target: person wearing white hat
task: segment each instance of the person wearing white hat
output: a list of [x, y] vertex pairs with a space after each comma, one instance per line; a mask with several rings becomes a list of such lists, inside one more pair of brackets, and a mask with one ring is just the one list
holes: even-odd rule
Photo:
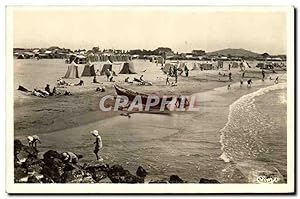
[[101, 161], [104, 160], [100, 157], [99, 159], [98, 153], [102, 147], [102, 141], [101, 136], [100, 136], [98, 131], [97, 130], [93, 130], [92, 132], [91, 130], [91, 134], [96, 137], [96, 141], [94, 142], [95, 146], [94, 150], [93, 152], [95, 153], [97, 160], [97, 161]]
[[38, 136], [36, 135], [31, 135], [33, 136], [28, 136], [27, 139], [30, 147], [31, 146], [37, 148], [37, 143], [38, 141], [41, 145], [41, 142]]
[[83, 157], [82, 155], [78, 155], [72, 152], [64, 152], [60, 155], [62, 155], [62, 159], [66, 162], [72, 163], [76, 164], [77, 163], [79, 159]]

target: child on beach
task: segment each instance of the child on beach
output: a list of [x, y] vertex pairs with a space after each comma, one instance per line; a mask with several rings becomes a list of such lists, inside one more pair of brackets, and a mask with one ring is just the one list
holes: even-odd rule
[[229, 80], [231, 83], [232, 79], [232, 73], [230, 71], [229, 76]]
[[91, 134], [96, 137], [96, 141], [94, 142], [95, 146], [94, 150], [93, 152], [95, 153], [97, 160], [97, 161], [101, 161], [104, 160], [100, 157], [99, 159], [98, 153], [102, 147], [102, 140], [100, 136], [98, 131], [97, 130], [93, 130], [92, 132], [91, 130]]
[[231, 88], [231, 84], [228, 84], [227, 89], [230, 90]]
[[30, 147], [31, 146], [37, 148], [37, 143], [38, 141], [41, 145], [41, 142], [38, 136], [36, 135], [31, 135], [33, 136], [28, 136], [27, 139]]
[[78, 155], [72, 152], [64, 152], [60, 155], [62, 155], [63, 161], [75, 164], [78, 163], [78, 160], [83, 157], [82, 155]]
[[275, 84], [278, 84], [279, 79], [278, 75], [275, 80]]
[[243, 79], [241, 79], [240, 82], [240, 87], [244, 86], [243, 85]]
[[248, 83], [247, 86], [248, 88], [251, 87], [252, 81], [252, 79], [250, 79], [246, 82]]

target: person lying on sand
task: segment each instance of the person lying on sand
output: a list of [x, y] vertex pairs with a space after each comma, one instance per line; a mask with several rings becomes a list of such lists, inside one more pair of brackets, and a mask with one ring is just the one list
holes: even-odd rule
[[171, 85], [171, 87], [177, 86], [178, 85], [174, 82], [172, 82]]
[[17, 90], [19, 90], [25, 92], [31, 92], [29, 90], [24, 87], [20, 85], [19, 86]]
[[128, 113], [122, 113], [119, 115], [123, 116], [127, 116], [125, 117], [131, 118], [131, 115]]
[[44, 95], [45, 96], [49, 96], [49, 93], [47, 91], [40, 90], [40, 89], [36, 91]]
[[45, 95], [39, 92], [38, 92], [35, 88], [32, 92], [33, 95], [39, 97], [47, 97]]
[[92, 143], [96, 145], [95, 146], [94, 151], [93, 151], [96, 156], [97, 161], [102, 161], [104, 160], [100, 157], [99, 157], [98, 153], [103, 146], [102, 140], [100, 134], [99, 136], [99, 132], [96, 130], [94, 130], [90, 132], [92, 135], [96, 137], [96, 139], [94, 143]]
[[102, 88], [98, 87], [96, 88], [96, 92], [105, 92], [105, 88], [103, 86]]
[[84, 81], [80, 79], [80, 82], [74, 85], [77, 86], [84, 86]]
[[64, 95], [68, 96], [72, 95], [70, 91], [65, 91]]
[[129, 81], [129, 77], [126, 77], [125, 80], [126, 83], [133, 83], [133, 81]]
[[80, 159], [84, 156], [80, 155], [78, 155], [72, 152], [64, 152], [60, 155], [62, 156], [62, 160], [65, 162], [71, 163], [75, 164], [78, 163], [79, 159]]
[[27, 136], [27, 138], [29, 146], [31, 146], [37, 148], [37, 142], [39, 142], [41, 144], [40, 138], [36, 135], [31, 135], [33, 136]]

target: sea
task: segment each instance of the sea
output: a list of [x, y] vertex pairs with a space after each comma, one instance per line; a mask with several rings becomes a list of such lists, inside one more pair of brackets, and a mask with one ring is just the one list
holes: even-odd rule
[[221, 158], [229, 165], [223, 170], [229, 178], [235, 171], [239, 171], [247, 180], [247, 182], [254, 183], [265, 182], [268, 180], [275, 179], [275, 182], [282, 183], [287, 182], [287, 131], [286, 127], [287, 121], [287, 104], [286, 83], [280, 83], [264, 88], [262, 88], [255, 92], [245, 95], [230, 105], [230, 110], [227, 123], [221, 131], [221, 138], [220, 140], [222, 153]]

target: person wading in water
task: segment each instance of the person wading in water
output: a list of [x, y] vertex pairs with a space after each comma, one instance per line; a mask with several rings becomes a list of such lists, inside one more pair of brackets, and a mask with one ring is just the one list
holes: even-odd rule
[[100, 136], [98, 131], [97, 130], [93, 130], [92, 132], [91, 130], [91, 134], [96, 137], [96, 141], [94, 142], [95, 146], [93, 153], [94, 152], [95, 154], [98, 162], [99, 161], [103, 161], [103, 158], [99, 157], [98, 154], [98, 153], [102, 147], [102, 141], [101, 136]]

